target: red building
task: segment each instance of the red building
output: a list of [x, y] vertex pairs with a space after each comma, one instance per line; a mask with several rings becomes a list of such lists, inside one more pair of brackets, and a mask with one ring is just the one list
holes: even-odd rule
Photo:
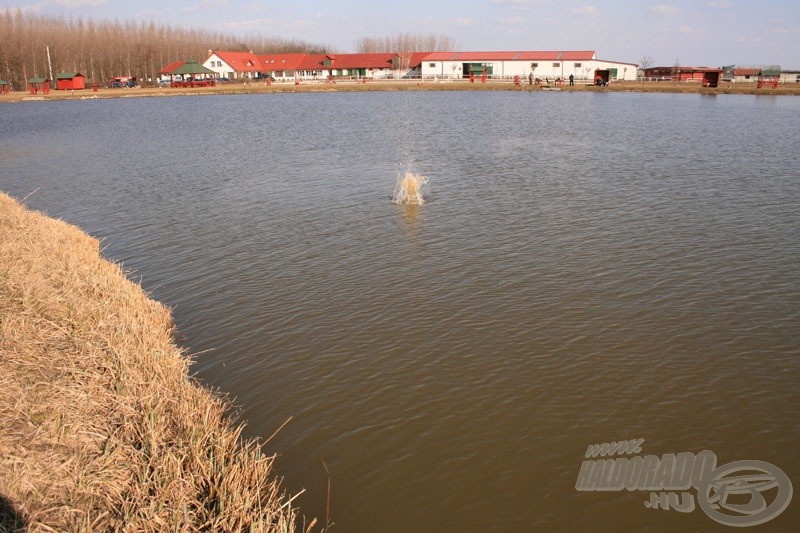
[[40, 93], [45, 94], [49, 94], [50, 88], [50, 80], [42, 77], [32, 77], [27, 80], [28, 89], [31, 95], [36, 95]]
[[57, 83], [56, 90], [77, 90], [85, 88], [85, 76], [77, 72], [66, 72], [64, 73], [59, 73], [56, 77]]
[[718, 68], [704, 67], [676, 66], [670, 67], [654, 67], [646, 69], [644, 73], [645, 79], [661, 81], [696, 82], [701, 83], [705, 87], [718, 87], [721, 78], [723, 70]]

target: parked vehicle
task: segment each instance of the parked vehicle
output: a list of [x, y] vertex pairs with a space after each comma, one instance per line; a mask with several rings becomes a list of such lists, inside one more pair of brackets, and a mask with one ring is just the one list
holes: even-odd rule
[[107, 84], [108, 88], [133, 88], [138, 86], [138, 83], [135, 77], [116, 77], [109, 80]]

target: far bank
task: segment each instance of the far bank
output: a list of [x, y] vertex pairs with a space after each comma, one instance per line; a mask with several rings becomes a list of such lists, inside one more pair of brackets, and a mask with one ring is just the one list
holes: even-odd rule
[[479, 79], [472, 82], [465, 80], [404, 80], [316, 82], [278, 82], [267, 84], [263, 82], [242, 84], [232, 82], [219, 84], [215, 87], [189, 88], [154, 87], [85, 89], [81, 90], [52, 90], [47, 94], [40, 93], [33, 95], [25, 91], [13, 91], [7, 94], [0, 94], [0, 103], [8, 102], [71, 100], [117, 98], [187, 96], [316, 92], [422, 91], [510, 91], [611, 92], [685, 93], [696, 94], [745, 94], [769, 96], [785, 95], [800, 96], [800, 84], [780, 84], [775, 88], [758, 88], [757, 83], [723, 83], [717, 87], [702, 87], [699, 83], [655, 82], [613, 82], [604, 87], [576, 83], [573, 87], [565, 83], [557, 85], [553, 83], [530, 84], [523, 80], [518, 84], [511, 80], [488, 80], [483, 84]]

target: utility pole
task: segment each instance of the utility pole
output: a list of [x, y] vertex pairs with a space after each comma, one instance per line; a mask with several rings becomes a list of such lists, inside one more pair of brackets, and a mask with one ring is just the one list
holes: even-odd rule
[[53, 74], [51, 60], [50, 54], [49, 45], [46, 45], [47, 57], [49, 72], [50, 78], [50, 82], [51, 84], [55, 83], [55, 81], [53, 77]]

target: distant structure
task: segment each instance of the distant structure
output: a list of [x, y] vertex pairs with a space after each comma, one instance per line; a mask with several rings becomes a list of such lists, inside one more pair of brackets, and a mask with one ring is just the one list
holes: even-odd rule
[[668, 67], [652, 67], [644, 70], [644, 81], [661, 81], [694, 82], [700, 83], [705, 87], [717, 87], [723, 76], [723, 69], [710, 67], [702, 67], [680, 66], [679, 65]]
[[81, 90], [85, 88], [85, 76], [78, 72], [63, 72], [56, 75], [56, 86], [57, 90]]
[[595, 51], [509, 51], [505, 52], [433, 52], [422, 58], [422, 78], [459, 79], [486, 73], [489, 78], [527, 78], [530, 74], [535, 79], [566, 80], [571, 74], [575, 80], [581, 80], [585, 83], [594, 83], [599, 77], [605, 81], [636, 81], [637, 64], [597, 59]]
[[499, 52], [415, 52], [410, 54], [384, 53], [354, 54], [300, 54], [296, 53], [260, 55], [248, 52], [209, 50], [208, 56], [202, 64], [216, 73], [217, 77], [231, 79], [249, 79], [272, 78], [278, 80], [333, 80], [337, 78], [366, 79], [416, 78], [421, 79], [465, 79], [476, 76], [484, 76], [490, 79], [526, 78], [530, 75], [539, 79], [566, 80], [571, 74], [574, 79], [592, 83], [597, 79], [598, 72], [607, 81], [636, 80], [637, 64], [597, 59], [595, 51], [521, 51]]
[[217, 77], [229, 79], [257, 79], [270, 77], [279, 80], [308, 80], [346, 77], [360, 79], [385, 79], [399, 77], [419, 77], [419, 66], [421, 58], [429, 52], [412, 54], [406, 58], [404, 66], [401, 55], [394, 53], [333, 54], [308, 54], [298, 53], [256, 54], [252, 52], [222, 51], [209, 50], [209, 55], [202, 64], [216, 73]]

